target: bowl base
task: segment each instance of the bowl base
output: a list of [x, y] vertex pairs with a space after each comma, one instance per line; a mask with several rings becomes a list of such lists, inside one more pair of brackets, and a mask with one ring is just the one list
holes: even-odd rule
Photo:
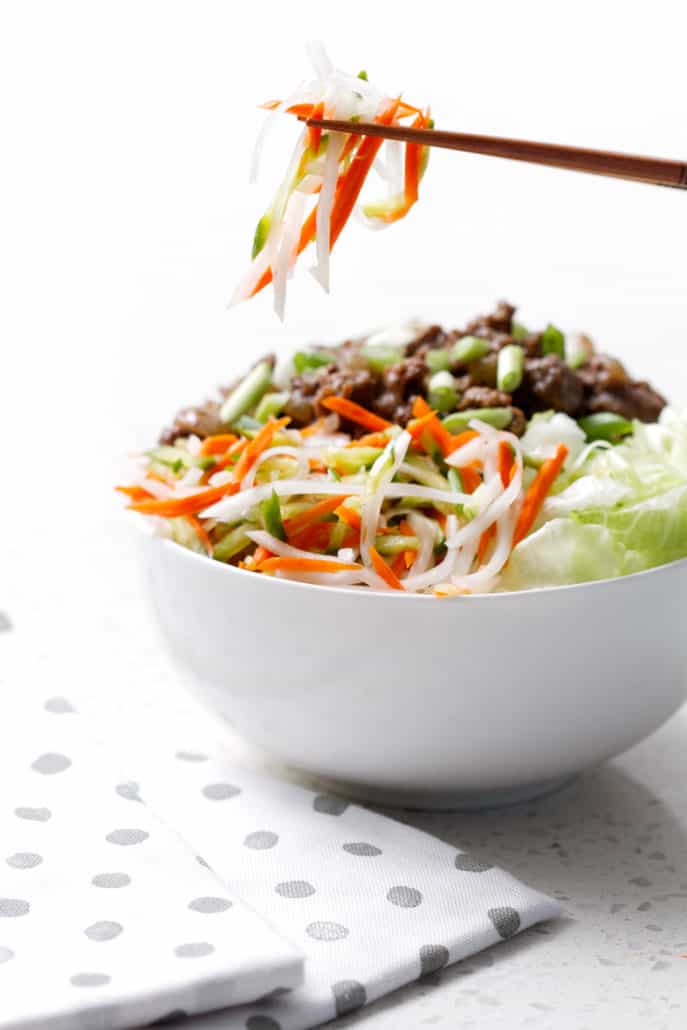
[[488, 790], [448, 791], [444, 792], [402, 791], [388, 790], [337, 781], [318, 779], [337, 795], [350, 797], [354, 800], [387, 807], [441, 811], [470, 811], [485, 810], [521, 804], [556, 793], [574, 782], [578, 773], [560, 778], [518, 787]]

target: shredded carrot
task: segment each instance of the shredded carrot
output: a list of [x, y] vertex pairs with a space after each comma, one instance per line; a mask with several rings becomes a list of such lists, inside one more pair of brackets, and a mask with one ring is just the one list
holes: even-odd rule
[[478, 564], [482, 565], [486, 553], [492, 540], [493, 540], [496, 534], [496, 523], [492, 523], [481, 535], [476, 555]]
[[323, 405], [343, 417], [373, 432], [378, 432], [389, 428], [393, 424], [358, 404], [343, 397], [335, 396], [330, 396], [321, 401]]
[[[336, 187], [330, 218], [330, 250], [333, 248], [352, 211], [367, 175], [383, 142], [381, 138], [366, 137], [361, 140], [347, 169], [339, 178]], [[317, 206], [309, 214], [302, 227], [297, 248], [297, 256], [309, 245], [316, 235]], [[395, 99], [374, 121], [379, 124], [392, 124], [400, 100]], [[251, 296], [255, 295], [272, 281], [272, 268], [268, 267], [252, 291]], [[309, 115], [312, 105], [308, 105], [310, 109], [305, 117]]]
[[395, 557], [390, 567], [394, 575], [399, 579], [403, 572], [405, 572], [407, 567], [405, 561], [405, 554], [408, 552], [399, 552]]
[[257, 545], [253, 555], [253, 564], [258, 565], [262, 562], [273, 556], [269, 550], [261, 545]]
[[478, 471], [471, 465], [463, 467], [458, 470], [462, 481], [464, 493], [471, 494], [482, 484], [482, 479]]
[[204, 456], [222, 454], [224, 454], [228, 447], [238, 440], [237, 436], [233, 434], [217, 434], [205, 438], [201, 445], [200, 454]]
[[243, 451], [234, 469], [234, 477], [238, 482], [243, 478], [264, 450], [268, 449], [276, 432], [291, 421], [289, 417], [277, 419], [271, 419], [262, 427], [253, 440], [249, 442]]
[[378, 448], [385, 448], [389, 441], [389, 437], [384, 432], [371, 432], [351, 441], [345, 446], [348, 448], [362, 447], [363, 446]]
[[287, 520], [284, 524], [284, 528], [288, 538], [298, 533], [306, 527], [321, 520], [326, 515], [332, 513], [335, 509], [341, 505], [348, 495], [344, 494], [343, 495], [328, 497], [314, 505], [306, 511]]
[[309, 470], [316, 473], [327, 473], [327, 466], [322, 460], [314, 458], [310, 458], [308, 462]]
[[157, 515], [165, 517], [176, 517], [192, 514], [196, 514], [225, 496], [238, 492], [240, 483], [230, 483], [222, 486], [211, 488], [186, 496], [161, 499], [148, 499], [133, 503], [128, 507], [133, 510], [145, 514]]
[[[410, 549], [402, 552], [405, 568], [411, 568], [414, 563], [417, 556], [417, 551], [413, 549]], [[403, 519], [398, 526], [402, 535], [413, 536], [415, 535], [413, 528], [407, 520]]]
[[403, 584], [398, 577], [387, 564], [374, 546], [369, 546], [369, 555], [374, 569], [389, 587], [396, 590], [404, 590]]
[[[405, 152], [404, 171], [404, 188], [403, 201], [378, 216], [380, 220], [388, 224], [394, 223], [406, 216], [412, 206], [417, 202], [419, 194], [420, 169], [421, 165], [423, 145], [418, 143], [407, 143]], [[420, 110], [417, 116], [411, 124], [410, 128], [423, 128], [427, 126], [425, 116]]]
[[[322, 131], [320, 127], [313, 126], [309, 126], [308, 131], [310, 148], [316, 156], [319, 149], [321, 139]], [[324, 102], [320, 102], [313, 106], [309, 118], [314, 119], [322, 119], [324, 115]]]
[[513, 450], [509, 442], [505, 440], [500, 440], [498, 450], [498, 467], [502, 483], [505, 489], [509, 485], [513, 472], [515, 462]]
[[142, 500], [154, 497], [155, 496], [141, 486], [137, 485], [131, 486], [116, 486], [115, 489], [128, 497], [133, 501], [142, 501]]
[[413, 404], [412, 412], [415, 418], [419, 419], [427, 415], [427, 423], [426, 428], [440, 449], [443, 456], [448, 456], [455, 448], [454, 444], [455, 438], [444, 426], [425, 400], [421, 397], [417, 397]]
[[296, 533], [289, 535], [288, 540], [291, 545], [301, 550], [311, 551], [313, 550], [326, 551], [330, 547], [332, 528], [332, 523], [323, 522], [319, 522], [312, 525], [307, 526]]
[[334, 510], [335, 514], [351, 527], [353, 529], [360, 530], [361, 526], [361, 517], [358, 511], [344, 504], [341, 504]]
[[146, 478], [148, 478], [166, 485], [173, 485], [174, 481], [173, 477], [165, 475], [153, 469], [148, 469], [146, 473]]
[[212, 558], [214, 549], [212, 542], [207, 532], [198, 518], [193, 514], [189, 514], [185, 516], [186, 521], [190, 524], [203, 544], [208, 555]]
[[280, 571], [293, 572], [334, 573], [344, 571], [358, 571], [362, 568], [359, 564], [336, 562], [325, 559], [315, 559], [286, 556], [270, 558], [260, 563], [259, 572], [273, 572]]
[[418, 418], [414, 418], [407, 424], [406, 429], [415, 441], [421, 441], [422, 435], [429, 427], [436, 415], [436, 411], [430, 410], [424, 415]]
[[555, 456], [545, 461], [526, 492], [515, 529], [513, 539], [513, 548], [530, 532], [545, 498], [564, 464], [569, 449], [563, 444], [559, 444]]
[[233, 463], [241, 452], [246, 448], [249, 442], [248, 438], [241, 438], [231, 444], [225, 454], [210, 468], [205, 471], [200, 481], [203, 484], [207, 484], [214, 474], [223, 470]]

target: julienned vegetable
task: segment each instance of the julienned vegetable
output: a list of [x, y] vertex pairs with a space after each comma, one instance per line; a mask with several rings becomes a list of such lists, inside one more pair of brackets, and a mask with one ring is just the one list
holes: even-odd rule
[[[261, 428], [200, 438], [190, 435], [144, 456], [138, 482], [121, 488], [134, 511], [157, 519], [158, 529], [186, 547], [254, 573], [321, 584], [448, 596], [580, 581], [631, 572], [687, 555], [687, 420], [666, 409], [657, 425], [633, 424], [633, 435], [614, 447], [602, 438], [587, 445], [583, 429], [563, 413], [536, 416], [521, 439], [473, 415], [466, 425], [453, 414], [442, 420], [421, 397], [415, 400], [411, 419], [403, 429], [344, 397], [331, 396], [325, 406], [363, 432], [358, 439], [321, 421], [303, 429], [292, 429], [286, 417], [259, 424], [250, 410], [243, 415]], [[596, 420], [606, 428], [610, 419]]]
[[[323, 289], [329, 290], [329, 255], [354, 209], [371, 228], [383, 228], [403, 218], [419, 198], [419, 185], [428, 164], [429, 148], [415, 143], [404, 145], [402, 159], [396, 160], [399, 145], [389, 149], [389, 160], [381, 159], [384, 140], [339, 132], [324, 133], [317, 127], [303, 127], [283, 179], [267, 211], [260, 217], [254, 234], [251, 265], [235, 293], [234, 303], [250, 298], [273, 282], [275, 312], [284, 318], [287, 281], [300, 254], [314, 241], [316, 249], [316, 277]], [[365, 72], [356, 75], [337, 70], [320, 44], [309, 47], [316, 77], [285, 99], [262, 105], [271, 112], [255, 147], [252, 178], [256, 178], [265, 131], [276, 114], [284, 113], [303, 119], [314, 117], [346, 120], [354, 124], [362, 120], [391, 125], [409, 123], [415, 128], [428, 128], [434, 125], [428, 113], [398, 97], [389, 96], [371, 85]], [[381, 201], [361, 203], [360, 196], [368, 174], [374, 168], [387, 185], [387, 196]]]

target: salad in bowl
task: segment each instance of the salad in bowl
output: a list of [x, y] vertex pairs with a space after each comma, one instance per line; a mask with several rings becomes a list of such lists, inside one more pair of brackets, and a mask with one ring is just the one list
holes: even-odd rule
[[122, 488], [133, 510], [151, 519], [157, 532], [190, 549], [252, 574], [313, 584], [450, 597], [578, 583], [618, 577], [687, 556], [687, 424], [647, 382], [634, 380], [617, 360], [598, 352], [589, 337], [563, 333], [553, 325], [533, 332], [516, 321], [514, 307], [503, 303], [458, 331], [413, 323], [349, 340], [337, 346], [315, 346], [298, 352], [279, 368], [271, 356], [259, 361], [244, 377], [199, 406], [182, 409], [156, 445], [142, 455], [135, 480]]

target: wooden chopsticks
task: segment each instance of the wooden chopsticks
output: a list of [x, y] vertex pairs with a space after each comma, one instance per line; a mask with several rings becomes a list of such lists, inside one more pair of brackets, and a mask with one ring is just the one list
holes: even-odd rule
[[378, 137], [473, 153], [664, 186], [687, 189], [687, 162], [607, 151], [468, 133], [460, 133], [431, 129], [380, 125], [373, 123], [323, 119], [307, 119], [306, 124], [326, 130]]

